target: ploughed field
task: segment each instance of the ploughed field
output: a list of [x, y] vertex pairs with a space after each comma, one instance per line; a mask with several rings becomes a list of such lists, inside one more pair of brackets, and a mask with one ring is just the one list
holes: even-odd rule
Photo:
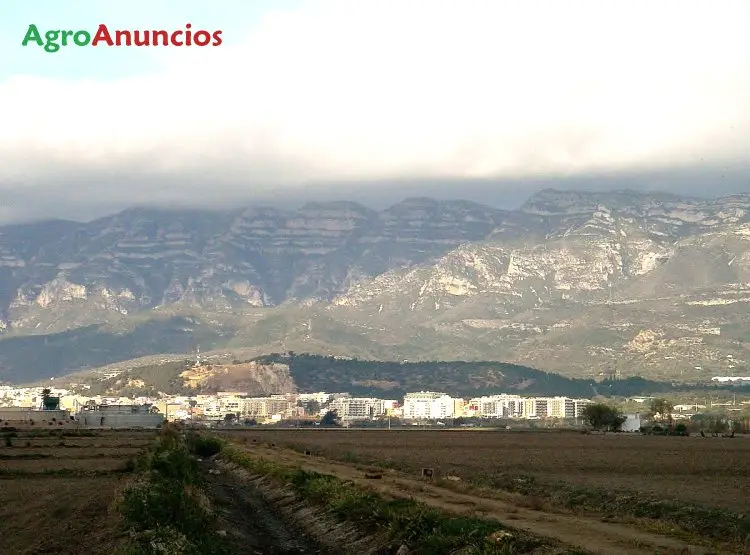
[[62, 555], [83, 554], [112, 554], [122, 543], [121, 518], [114, 504], [129, 474], [124, 473], [142, 450], [153, 441], [155, 431], [92, 431], [29, 429], [10, 431], [8, 427], [0, 427], [0, 553], [19, 555], [53, 553]]
[[543, 497], [574, 505], [577, 495], [583, 505], [595, 497], [597, 491], [620, 492], [642, 496], [647, 499], [664, 499], [746, 513], [750, 496], [750, 437], [721, 438], [643, 436], [632, 434], [583, 435], [571, 432], [531, 432], [442, 430], [438, 431], [406, 430], [324, 430], [316, 429], [270, 430], [254, 429], [222, 432], [227, 437], [248, 442], [271, 443], [320, 456], [353, 463], [371, 464], [416, 473], [423, 468], [433, 468], [440, 476], [454, 475], [478, 485]]

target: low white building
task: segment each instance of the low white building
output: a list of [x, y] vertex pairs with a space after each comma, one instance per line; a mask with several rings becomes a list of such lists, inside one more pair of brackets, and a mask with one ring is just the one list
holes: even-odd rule
[[625, 413], [626, 419], [622, 426], [621, 430], [624, 432], [636, 432], [641, 430], [642, 424], [640, 413], [631, 413], [626, 415]]

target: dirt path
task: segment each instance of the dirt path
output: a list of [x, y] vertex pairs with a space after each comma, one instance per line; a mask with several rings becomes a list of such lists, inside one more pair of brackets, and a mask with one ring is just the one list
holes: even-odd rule
[[[550, 513], [518, 506], [510, 502], [457, 492], [431, 484], [395, 471], [376, 471], [383, 474], [381, 479], [366, 479], [365, 471], [354, 466], [305, 455], [282, 448], [269, 448], [258, 445], [244, 447], [263, 457], [285, 464], [299, 465], [303, 469], [332, 475], [364, 485], [389, 496], [413, 498], [430, 506], [460, 514], [479, 514], [496, 520], [510, 527], [528, 531], [534, 534], [558, 540], [564, 544], [577, 547], [593, 553], [608, 555], [710, 555], [716, 551], [668, 537], [630, 527], [624, 524], [603, 522], [594, 518], [568, 514]], [[730, 551], [722, 549], [722, 553], [729, 555]]]
[[207, 492], [218, 513], [220, 525], [226, 532], [226, 538], [231, 543], [232, 553], [254, 555], [331, 555], [315, 545], [297, 530], [292, 528], [263, 500], [262, 496], [250, 489], [246, 483], [240, 485], [231, 474], [223, 472], [216, 474], [217, 468], [214, 463], [207, 461], [201, 462], [207, 482]]

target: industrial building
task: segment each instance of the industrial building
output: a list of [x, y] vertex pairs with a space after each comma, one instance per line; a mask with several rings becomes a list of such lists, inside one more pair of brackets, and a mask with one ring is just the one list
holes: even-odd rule
[[42, 410], [24, 407], [2, 407], [0, 410], [0, 421], [13, 423], [17, 422], [22, 423], [63, 422], [70, 420], [70, 413], [66, 410]]
[[164, 415], [153, 410], [151, 405], [105, 405], [101, 405], [84, 407], [76, 416], [80, 426], [112, 429], [125, 428], [158, 428], [166, 421]]

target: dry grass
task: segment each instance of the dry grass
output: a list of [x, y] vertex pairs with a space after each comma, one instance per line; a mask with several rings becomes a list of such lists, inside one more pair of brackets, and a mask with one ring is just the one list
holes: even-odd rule
[[318, 430], [260, 430], [229, 433], [232, 438], [240, 436], [247, 441], [272, 442], [336, 459], [376, 464], [417, 473], [422, 467], [435, 468], [441, 475], [454, 474], [464, 478], [481, 480], [491, 477], [531, 476], [542, 482], [557, 482], [635, 492], [713, 507], [745, 510], [750, 496], [750, 438], [735, 438], [665, 437], [611, 434], [605, 436], [564, 433], [446, 431]]
[[[124, 542], [121, 516], [112, 507], [127, 476], [120, 473], [127, 458], [134, 457], [153, 440], [154, 432], [107, 431], [91, 436], [60, 437], [35, 430], [18, 430], [10, 448], [0, 441], [0, 553], [12, 553], [16, 555], [41, 555], [45, 554], [70, 555], [112, 555]], [[65, 471], [77, 474], [83, 471], [96, 471], [90, 475], [73, 476]]]

